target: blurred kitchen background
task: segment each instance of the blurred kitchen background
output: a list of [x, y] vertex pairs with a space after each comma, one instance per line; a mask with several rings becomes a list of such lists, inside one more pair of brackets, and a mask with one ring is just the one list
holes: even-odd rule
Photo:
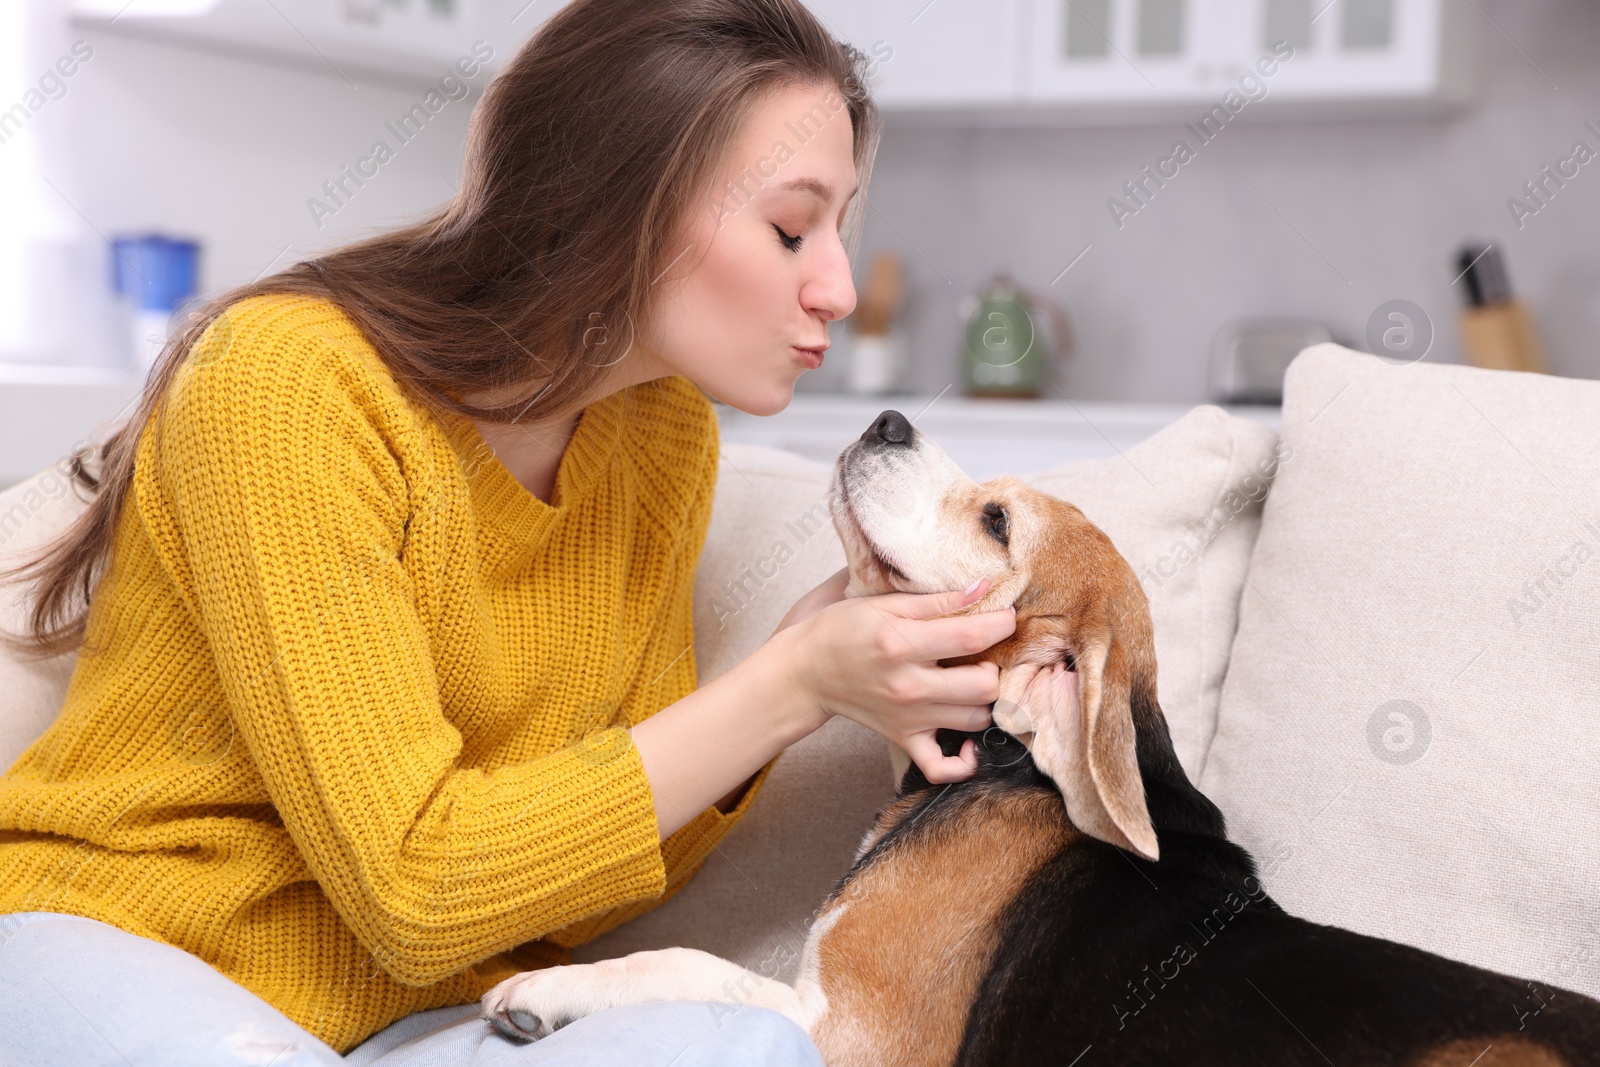
[[[1600, 82], [1600, 4], [1589, 0], [813, 0], [813, 11], [868, 56], [884, 124], [855, 270], [863, 304], [787, 411], [766, 421], [725, 411], [725, 439], [765, 440], [823, 456], [886, 405], [956, 420], [940, 431], [970, 437], [969, 468], [980, 478], [1018, 464], [1010, 445], [982, 454], [982, 441], [1011, 432], [1066, 440], [1021, 464], [1031, 469], [1068, 455], [1119, 452], [1197, 402], [1242, 403], [1270, 423], [1283, 364], [1302, 345], [1329, 338], [1401, 361], [1422, 358], [1600, 378]], [[175, 304], [247, 281], [321, 249], [399, 223], [453, 195], [469, 113], [487, 79], [561, 4], [560, 0], [5, 0], [0, 11], [0, 487], [57, 459], [73, 439], [117, 412], [137, 387], [140, 349]]]

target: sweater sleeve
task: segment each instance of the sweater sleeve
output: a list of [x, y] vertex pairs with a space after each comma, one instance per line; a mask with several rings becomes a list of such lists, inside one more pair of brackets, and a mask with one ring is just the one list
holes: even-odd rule
[[[647, 702], [653, 712], [662, 706], [657, 692], [681, 693], [697, 687], [693, 621], [693, 595], [694, 579], [707, 531], [717, 479], [717, 426], [712, 421], [709, 469], [703, 477], [692, 508], [690, 526], [676, 553], [664, 608], [659, 614], [631, 697]], [[585, 919], [546, 936], [547, 940], [572, 949], [658, 907], [686, 886], [728, 834], [745, 817], [782, 753], [760, 768], [734, 807], [726, 814], [711, 804], [660, 844], [665, 870], [665, 889], [659, 897], [633, 901]]]
[[576, 746], [489, 772], [458, 767], [461, 736], [443, 714], [429, 641], [403, 559], [408, 515], [418, 494], [430, 491], [404, 463], [402, 402], [393, 384], [316, 334], [279, 331], [267, 351], [240, 352], [240, 342], [182, 369], [136, 459], [138, 505], [212, 651], [232, 719], [284, 825], [331, 905], [384, 970], [404, 985], [432, 985], [480, 960], [624, 902], [658, 896], [667, 883], [649, 781], [627, 731], [613, 727]]

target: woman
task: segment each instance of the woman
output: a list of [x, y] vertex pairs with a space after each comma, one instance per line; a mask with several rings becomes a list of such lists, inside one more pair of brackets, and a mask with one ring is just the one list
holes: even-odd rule
[[750, 806], [779, 752], [838, 714], [902, 744], [934, 782], [968, 777], [973, 753], [942, 757], [933, 730], [982, 728], [999, 684], [993, 665], [936, 666], [1011, 634], [1013, 613], [929, 619], [972, 603], [984, 590], [843, 600], [843, 572], [800, 600], [765, 645], [724, 676], [697, 690], [690, 615], [693, 574], [708, 522], [720, 450], [710, 395], [755, 415], [779, 411], [855, 299], [841, 231], [869, 166], [872, 112], [855, 53], [834, 42], [796, 0], [578, 0], [553, 18], [494, 80], [473, 116], [460, 196], [425, 222], [339, 250], [217, 299], [166, 349], [136, 415], [109, 445], [94, 505], [37, 566], [32, 641], [41, 652], [83, 647], [61, 718], [0, 781], [0, 1050], [17, 1062], [197, 1063], [326, 1063], [362, 1044], [361, 1063], [818, 1063], [814, 1047], [788, 1019], [750, 1007], [723, 1019], [692, 1003], [603, 1012], [523, 1049], [476, 1019], [476, 998], [510, 973], [567, 961], [569, 950], [672, 896]]

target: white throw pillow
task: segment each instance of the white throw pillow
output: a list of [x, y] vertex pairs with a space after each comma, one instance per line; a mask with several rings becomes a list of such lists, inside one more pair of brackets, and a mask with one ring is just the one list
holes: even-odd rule
[[1204, 404], [1118, 458], [1065, 464], [1022, 479], [1073, 504], [1106, 533], [1137, 573], [1150, 603], [1158, 668], [1158, 699], [1167, 720], [1178, 758], [1191, 777], [1197, 780], [1214, 733], [1221, 689], [1233, 641], [1243, 577], [1259, 526], [1262, 506], [1279, 465], [1289, 459], [1272, 428]]
[[[1155, 621], [1159, 695], [1185, 764], [1194, 775], [1210, 741], [1245, 568], [1276, 459], [1277, 434], [1262, 425], [1204, 405], [1118, 458], [1065, 464], [1023, 479], [1074, 503], [1102, 528], [1144, 577]], [[849, 868], [861, 836], [894, 791], [887, 741], [850, 721], [836, 719], [782, 754], [758, 801], [686, 889], [658, 908], [574, 951], [578, 963], [677, 945], [703, 949], [767, 975], [792, 980], [811, 920], [835, 881]], [[709, 682], [761, 645], [796, 600], [846, 563], [825, 504], [832, 467], [767, 447], [725, 444], [711, 522], [696, 578], [696, 653], [701, 683]]]
[[1600, 729], [1600, 383], [1450, 365], [1400, 365], [1328, 344], [1298, 355], [1287, 372], [1282, 434], [1293, 453], [1272, 490], [1250, 568], [1215, 738], [1200, 785], [1226, 814], [1232, 836], [1267, 866], [1266, 889], [1291, 913], [1421, 947], [1496, 970], [1600, 995], [1600, 916], [1595, 886], [1600, 867], [1600, 798], [1594, 771]]

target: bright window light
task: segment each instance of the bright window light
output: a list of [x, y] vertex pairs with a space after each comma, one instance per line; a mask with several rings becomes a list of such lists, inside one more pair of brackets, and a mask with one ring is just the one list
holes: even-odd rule
[[0, 360], [20, 359], [30, 333], [26, 314], [25, 267], [26, 235], [30, 219], [38, 213], [31, 177], [35, 165], [32, 150], [24, 128], [31, 115], [20, 102], [24, 88], [23, 59], [23, 5], [19, 3], [0, 3], [0, 143], [0, 217], [4, 220], [0, 227]]

